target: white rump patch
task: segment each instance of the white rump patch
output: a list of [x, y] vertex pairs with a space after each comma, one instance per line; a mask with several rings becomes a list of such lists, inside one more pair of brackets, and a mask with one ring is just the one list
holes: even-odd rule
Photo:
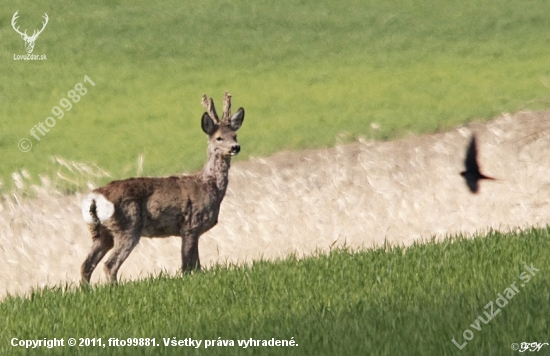
[[84, 219], [87, 224], [93, 224], [93, 219], [90, 213], [90, 207], [94, 199], [96, 203], [96, 212], [99, 219], [101, 223], [107, 220], [113, 215], [114, 211], [114, 205], [109, 201], [101, 194], [93, 192], [83, 198], [82, 205], [82, 214]]

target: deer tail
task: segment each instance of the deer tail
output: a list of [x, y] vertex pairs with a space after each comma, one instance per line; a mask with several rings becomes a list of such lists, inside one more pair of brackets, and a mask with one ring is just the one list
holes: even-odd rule
[[92, 219], [92, 223], [90, 225], [90, 230], [92, 234], [92, 238], [95, 239], [95, 238], [99, 238], [100, 232], [100, 228], [101, 222], [97, 214], [97, 208], [96, 201], [94, 198], [91, 202], [89, 210], [90, 215]]
[[111, 218], [114, 213], [114, 204], [107, 200], [104, 195], [97, 192], [93, 192], [84, 197], [82, 204], [82, 214], [84, 219], [87, 224], [94, 226], [98, 226], [103, 223], [107, 220]]
[[92, 225], [98, 225], [101, 223], [99, 218], [97, 214], [97, 208], [96, 201], [97, 200], [93, 199], [90, 205], [89, 212], [92, 218]]

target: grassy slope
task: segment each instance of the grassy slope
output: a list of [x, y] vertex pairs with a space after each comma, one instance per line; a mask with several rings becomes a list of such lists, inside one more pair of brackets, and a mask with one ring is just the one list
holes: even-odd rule
[[[320, 147], [333, 144], [338, 133], [346, 132], [349, 139], [360, 135], [387, 138], [408, 131], [433, 131], [475, 118], [487, 118], [502, 111], [547, 107], [550, 49], [550, 4], [538, 1], [443, 1], [320, 1], [310, 2], [287, 0], [274, 3], [262, 1], [210, 2], [182, 5], [178, 1], [121, 3], [106, 1], [101, 4], [63, 1], [54, 2], [21, 2], [4, 6], [5, 11], [0, 16], [0, 53], [3, 69], [0, 73], [0, 153], [3, 158], [0, 174], [5, 183], [10, 173], [24, 167], [36, 174], [52, 170], [49, 157], [57, 155], [76, 161], [94, 161], [118, 177], [135, 174], [137, 154], [144, 153], [146, 176], [196, 169], [204, 162], [205, 141], [199, 127], [200, 97], [205, 91], [219, 101], [225, 89], [234, 94], [234, 105], [247, 108], [247, 117], [239, 137], [244, 149], [242, 157], [264, 155], [286, 148]], [[38, 143], [28, 134], [31, 127], [51, 115], [50, 110], [86, 73], [98, 84]], [[13, 61], [13, 53], [24, 53], [23, 43], [9, 24], [15, 9], [20, 11], [19, 25], [33, 29], [46, 10], [51, 22], [37, 40], [34, 54], [48, 54], [47, 62]], [[34, 149], [24, 155], [16, 147], [21, 137], [33, 139]], [[381, 130], [372, 133], [371, 121], [380, 124]]]
[[[511, 342], [545, 341], [550, 332], [546, 316], [550, 313], [549, 294], [548, 255], [550, 251], [550, 228], [509, 234], [491, 233], [485, 237], [469, 240], [460, 239], [416, 245], [410, 248], [381, 249], [357, 253], [336, 251], [327, 256], [297, 260], [292, 258], [276, 263], [257, 262], [252, 267], [218, 268], [184, 278], [161, 277], [114, 287], [105, 286], [86, 291], [63, 293], [59, 290], [36, 293], [29, 299], [11, 298], [0, 304], [0, 314], [3, 320], [0, 344], [0, 353], [16, 354], [24, 350], [9, 346], [9, 338], [102, 337], [104, 342], [110, 337], [155, 337], [162, 346], [161, 337], [238, 340], [243, 339], [295, 339], [299, 346], [292, 348], [262, 348], [218, 347], [196, 350], [198, 354], [276, 354], [329, 355], [342, 354], [413, 355], [504, 355], [512, 353]], [[485, 311], [484, 307], [514, 282], [520, 290], [480, 332], [469, 326]], [[192, 350], [161, 346], [157, 348], [110, 348], [108, 354], [181, 354]], [[540, 269], [522, 288], [519, 276], [526, 263]], [[465, 342], [461, 334], [467, 329], [474, 331], [474, 339], [460, 352], [450, 340], [454, 337], [460, 343]], [[77, 349], [66, 347], [49, 350], [58, 354], [74, 354]], [[95, 354], [97, 350], [91, 347], [78, 349], [81, 354]]]

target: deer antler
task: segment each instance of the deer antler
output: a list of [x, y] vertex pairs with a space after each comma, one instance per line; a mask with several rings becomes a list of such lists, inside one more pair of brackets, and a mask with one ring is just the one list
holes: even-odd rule
[[44, 15], [45, 22], [43, 22], [43, 26], [41, 30], [34, 30], [32, 36], [28, 36], [26, 33], [26, 29], [24, 33], [23, 33], [19, 31], [19, 25], [16, 29], [16, 21], [18, 18], [18, 9], [14, 15], [13, 15], [11, 23], [13, 28], [15, 31], [26, 39], [36, 39], [40, 33], [44, 30], [47, 24], [49, 19], [47, 14]]
[[226, 91], [225, 94], [223, 104], [223, 112], [222, 121], [225, 122], [229, 122], [231, 115], [231, 94]]
[[36, 38], [45, 28], [47, 24], [49, 19], [47, 14], [45, 13], [44, 17], [45, 21], [44, 23], [43, 21], [43, 26], [41, 30], [37, 31], [37, 30], [34, 31], [32, 36], [30, 37]]
[[206, 95], [205, 93], [202, 97], [202, 105], [207, 111], [210, 117], [217, 123], [220, 123], [219, 118], [216, 112], [214, 104], [213, 99], [208, 100]]
[[13, 28], [16, 32], [22, 36], [28, 37], [27, 33], [26, 35], [26, 29], [25, 32], [23, 33], [19, 31], [19, 27], [16, 28], [16, 21], [18, 17], [18, 9], [14, 15], [13, 15], [11, 23]]

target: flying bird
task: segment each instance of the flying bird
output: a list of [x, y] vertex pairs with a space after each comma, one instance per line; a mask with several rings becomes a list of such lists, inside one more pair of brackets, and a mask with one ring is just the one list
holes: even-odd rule
[[466, 157], [464, 161], [466, 170], [460, 173], [464, 178], [469, 189], [473, 193], [477, 193], [479, 189], [479, 180], [483, 179], [490, 180], [496, 180], [495, 178], [489, 177], [481, 173], [477, 160], [477, 153], [476, 138], [473, 134], [470, 143], [468, 147]]

